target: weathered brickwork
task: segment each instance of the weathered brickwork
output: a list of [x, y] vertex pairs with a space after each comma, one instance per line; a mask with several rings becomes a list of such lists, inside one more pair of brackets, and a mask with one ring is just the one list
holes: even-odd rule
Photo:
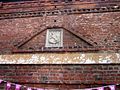
[[[109, 64], [112, 63], [119, 63], [120, 59], [120, 53], [119, 55], [120, 47], [120, 0], [76, 0], [67, 2], [63, 0], [56, 2], [53, 0], [35, 0], [33, 1], [18, 2], [14, 2], [4, 3], [0, 2], [0, 54], [24, 53], [24, 52], [33, 53], [40, 52], [39, 54], [33, 55], [27, 54], [23, 54], [24, 56], [20, 54], [8, 55], [6, 56], [2, 55], [0, 56], [2, 64], [7, 62], [9, 65], [0, 65], [0, 79], [6, 80], [14, 83], [18, 83], [23, 85], [39, 87], [44, 88], [60, 88], [60, 90], [66, 90], [73, 89], [94, 87], [113, 84], [120, 84], [120, 64]], [[46, 34], [48, 29], [55, 29], [58, 28], [63, 29], [63, 47], [55, 48], [45, 48]], [[80, 52], [101, 52], [106, 51], [117, 52], [119, 53], [111, 53], [108, 55], [107, 53], [99, 54], [80, 54]], [[4, 89], [5, 82], [0, 86], [0, 90]], [[105, 64], [90, 64], [90, 63], [107, 63]], [[63, 64], [64, 62], [69, 63], [73, 63], [75, 64]], [[80, 65], [75, 63], [82, 63], [85, 65]], [[58, 65], [52, 63], [60, 63]], [[15, 64], [15, 65], [11, 65], [9, 63]], [[21, 63], [23, 65], [17, 65]], [[24, 65], [25, 63], [30, 65]], [[119, 90], [119, 86], [116, 87]], [[88, 65], [84, 63], [89, 63]]]
[[[115, 84], [120, 83], [120, 65], [115, 64], [103, 65], [79, 65], [75, 64], [69, 65], [59, 65], [55, 64], [57, 65], [0, 65], [0, 78], [4, 80], [7, 80], [12, 82], [21, 83], [22, 85], [33, 86], [45, 88], [49, 87], [56, 88], [60, 88], [60, 90], [64, 90], [68, 88], [78, 88], [93, 87], [105, 85], [110, 84]], [[119, 90], [119, 88], [117, 89]]]
[[[64, 31], [64, 46], [66, 46], [68, 42], [65, 42], [67, 40], [71, 43], [70, 46], [75, 46], [75, 43], [73, 43], [77, 40], [71, 40], [72, 37], [76, 37], [76, 39], [78, 38], [79, 40], [84, 39], [82, 42], [87, 42], [91, 45], [87, 45], [89, 46], [108, 46], [106, 47], [114, 46], [118, 46], [119, 48], [119, 38], [120, 30], [119, 32], [120, 26], [120, 13], [118, 12], [112, 12], [108, 13], [98, 13], [90, 14], [72, 15], [68, 15], [54, 16], [27, 18], [11, 19], [1, 20], [0, 23], [0, 32], [1, 32], [0, 36], [0, 40], [1, 44], [0, 45], [1, 53], [6, 51], [8, 52], [13, 50], [18, 49], [18, 47], [22, 48], [26, 46], [27, 45], [32, 48], [35, 48], [35, 50], [38, 50], [45, 45], [46, 32], [47, 28], [54, 28], [58, 27], [59, 28], [63, 28]], [[65, 35], [67, 32], [71, 33], [69, 36]], [[35, 39], [38, 38], [38, 41]], [[81, 42], [80, 40], [79, 43], [81, 43]], [[57, 20], [56, 21], [56, 22], [53, 21]], [[77, 35], [78, 37], [75, 36]], [[43, 31], [44, 29], [44, 33]]]
[[[48, 0], [44, 1], [33, 1], [5, 3], [1, 3], [1, 17], [5, 17], [3, 19], [1, 18], [0, 23], [0, 52], [1, 54], [6, 53], [19, 52], [24, 51], [22, 52], [37, 51], [50, 51], [51, 49], [45, 48], [46, 34], [47, 29], [50, 28], [62, 28], [63, 30], [63, 47], [56, 50], [52, 49], [53, 51], [83, 51], [84, 48], [89, 51], [91, 50], [93, 51], [97, 51], [101, 50], [119, 52], [120, 47], [120, 30], [119, 32], [120, 27], [119, 23], [120, 23], [119, 2], [120, 1], [113, 1], [109, 0], [105, 1], [97, 0], [99, 1], [75, 1], [69, 2], [67, 3], [62, 1], [60, 2], [52, 2]], [[83, 5], [86, 7], [77, 7], [77, 5], [79, 6]], [[89, 6], [90, 3], [94, 4], [96, 5]], [[85, 13], [78, 13], [79, 10]], [[27, 12], [30, 11], [29, 15], [25, 12]], [[105, 3], [106, 7], [102, 7]], [[31, 5], [33, 5], [32, 9], [30, 9]], [[40, 5], [44, 5], [39, 8], [38, 7]], [[45, 11], [50, 11], [49, 10], [54, 12], [47, 12]], [[41, 10], [40, 8], [44, 8], [45, 9]], [[42, 15], [41, 17], [39, 13], [43, 14]], [[55, 7], [51, 9], [51, 6]], [[36, 12], [35, 9], [39, 9]], [[60, 6], [62, 7], [55, 9]], [[63, 8], [61, 5], [65, 6]], [[25, 16], [25, 15], [28, 15], [29, 17]], [[113, 5], [109, 4], [112, 3]], [[22, 18], [24, 16], [26, 17]], [[20, 9], [21, 11], [18, 10]], [[54, 11], [57, 10], [59, 11]], [[11, 14], [10, 16], [8, 15]], [[19, 17], [18, 19], [17, 16]]]

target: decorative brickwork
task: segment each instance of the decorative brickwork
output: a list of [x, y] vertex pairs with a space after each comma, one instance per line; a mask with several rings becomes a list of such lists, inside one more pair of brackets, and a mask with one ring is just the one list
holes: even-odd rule
[[68, 15], [73, 14], [78, 14], [93, 13], [98, 13], [102, 12], [100, 13], [107, 12], [113, 12], [120, 11], [120, 6], [114, 6], [110, 7], [102, 7], [98, 8], [84, 9], [78, 9], [80, 8], [76, 9], [70, 9], [56, 10], [42, 11], [33, 11], [35, 12], [31, 11], [21, 12], [7, 13], [0, 14], [0, 19], [7, 19], [18, 18], [22, 18], [25, 17], [23, 18], [30, 17], [39, 17], [46, 16], [57, 15], [70, 14]]
[[[83, 51], [83, 52], [87, 51], [91, 51], [93, 52], [102, 50], [109, 51], [119, 52], [120, 47], [119, 36], [120, 32], [119, 29], [120, 15], [119, 11], [120, 9], [119, 5], [119, 1], [103, 1], [105, 2], [99, 0], [97, 1], [85, 1], [59, 2], [55, 2], [47, 0], [45, 1], [31, 1], [7, 3], [1, 3], [0, 24], [1, 28], [0, 29], [1, 36], [0, 34], [0, 53], [2, 54], [4, 53], [27, 52], [55, 51]], [[52, 29], [57, 28], [62, 28], [63, 30], [63, 46], [58, 49], [54, 48], [47, 48], [45, 47], [46, 35], [46, 30], [50, 28]], [[101, 6], [105, 3], [106, 7]], [[109, 4], [111, 3], [115, 4], [113, 5]], [[80, 6], [82, 5], [86, 6], [84, 7]], [[69, 33], [69, 35], [65, 34]], [[31, 7], [32, 4], [32, 9]], [[43, 8], [45, 9], [40, 9]]]
[[[48, 48], [44, 48], [45, 46], [45, 44], [46, 32], [48, 28], [63, 28], [63, 33], [64, 33], [63, 37], [64, 43], [63, 48], [61, 48], [61, 51], [67, 51], [65, 50], [72, 51], [81, 51], [85, 48], [92, 51], [97, 50], [109, 50], [118, 51], [119, 49], [120, 44], [119, 43], [119, 28], [120, 17], [119, 12], [111, 12], [107, 13], [97, 13], [85, 14], [75, 15], [71, 15], [65, 16], [67, 15], [54, 16], [50, 16], [26, 18], [13, 19], [1, 20], [0, 23], [1, 28], [0, 29], [1, 34], [0, 37], [1, 47], [0, 45], [1, 51], [1, 53], [9, 53], [12, 51], [16, 52], [17, 51], [26, 51], [27, 48], [22, 48], [25, 47], [29, 42], [33, 43], [30, 47], [34, 47], [34, 43], [35, 45], [36, 49], [33, 48], [35, 52], [36, 51], [47, 51], [51, 50]], [[67, 44], [72, 42], [74, 41], [70, 38], [72, 37], [80, 40], [77, 40], [77, 41], [81, 42], [80, 39], [81, 41], [86, 43], [89, 44], [88, 47], [84, 45], [77, 44], [77, 47], [74, 43], [67, 45]], [[65, 36], [65, 32], [69, 32], [70, 37]], [[36, 40], [37, 38], [39, 38], [37, 43]], [[66, 42], [66, 38], [69, 42]], [[71, 40], [68, 40], [68, 38], [70, 39]], [[56, 22], [53, 21], [56, 20]], [[75, 40], [74, 42], [76, 42], [76, 40]], [[71, 47], [72, 45], [72, 49]]]

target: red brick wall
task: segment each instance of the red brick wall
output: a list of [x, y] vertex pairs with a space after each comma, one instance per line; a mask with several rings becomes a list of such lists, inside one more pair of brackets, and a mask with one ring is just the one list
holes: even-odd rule
[[[17, 48], [17, 44], [18, 45], [22, 43], [23, 45], [19, 48], [22, 49], [33, 48], [37, 51], [39, 47], [41, 47], [45, 45], [45, 39], [46, 31], [40, 32], [47, 29], [48, 28], [56, 27], [60, 27], [65, 29], [64, 34], [64, 46], [68, 46], [69, 45], [73, 46], [76, 42], [80, 45], [82, 44], [87, 45], [83, 40], [79, 39], [75, 36], [70, 33], [69, 31], [74, 32], [74, 34], [80, 36], [84, 37], [87, 41], [91, 40], [94, 44], [95, 43], [99, 46], [119, 46], [119, 42], [120, 26], [119, 24], [120, 20], [120, 12], [107, 12], [103, 13], [99, 13], [79, 14], [72, 14], [70, 15], [65, 13], [64, 15], [56, 15], [37, 17], [16, 18], [6, 19], [0, 19], [0, 54], [3, 53], [8, 53]], [[72, 64], [74, 65], [0, 65], [0, 79], [1, 79], [24, 85], [31, 86], [40, 87], [45, 88], [43, 87], [61, 88], [61, 90], [63, 90], [71, 88], [83, 88], [107, 85], [108, 84], [115, 84], [120, 83], [120, 65], [118, 64], [100, 65], [76, 65]], [[119, 6], [120, 2], [117, 0], [112, 1], [112, 0], [103, 1], [100, 0], [87, 2], [90, 0], [87, 0], [83, 2], [77, 2], [77, 1], [72, 4], [66, 3], [65, 2], [55, 3], [54, 4], [48, 1], [42, 3], [42, 2], [33, 1], [31, 2], [26, 2], [4, 3], [0, 3], [0, 13], [16, 12], [43, 10], [60, 9], [60, 10], [64, 9], [85, 8], [93, 8], [104, 7]], [[2, 15], [5, 17], [9, 17], [9, 13], [5, 16], [5, 14], [0, 14], [2, 18]], [[35, 38], [30, 38], [37, 34], [35, 33], [39, 33]], [[14, 16], [16, 14], [11, 13], [10, 17]], [[26, 39], [31, 40], [28, 42], [24, 43]], [[117, 8], [112, 9], [112, 8], [106, 9], [109, 10], [113, 10]], [[0, 85], [0, 88], [4, 88], [3, 85]], [[19, 13], [17, 15], [21, 17], [22, 14], [18, 15]], [[119, 90], [120, 87], [117, 87], [118, 89]], [[98, 9], [94, 9], [94, 11], [96, 10]], [[101, 10], [100, 8], [99, 11]]]
[[[115, 47], [120, 48], [119, 42], [120, 26], [119, 24], [120, 20], [120, 12], [114, 12], [119, 10], [120, 9], [119, 4], [120, 3], [118, 0], [112, 1], [114, 0], [107, 0], [103, 1], [99, 0], [95, 1], [93, 0], [79, 1], [75, 1], [68, 3], [62, 1], [60, 2], [55, 3], [48, 0], [44, 1], [38, 1], [19, 2], [1, 3], [0, 16], [0, 54], [5, 53], [10, 53], [14, 50], [19, 49], [18, 47], [21, 46], [23, 47], [19, 47], [23, 50], [30, 48], [34, 48], [34, 51], [39, 51], [39, 47], [44, 47], [45, 45], [46, 31], [42, 32], [42, 30], [47, 30], [45, 29], [50, 28], [59, 27], [65, 29], [64, 32], [65, 32], [64, 37], [64, 43], [63, 47], [70, 45], [70, 46], [74, 46], [77, 41], [77, 45], [82, 46], [86, 46], [89, 42], [93, 46], [104, 46], [108, 48], [113, 46], [115, 50], [117, 48]], [[66, 33], [66, 29], [67, 30], [73, 33], [79, 37], [79, 39], [73, 35]], [[85, 39], [88, 43], [83, 42], [80, 38]], [[58, 10], [57, 15], [55, 10]], [[39, 14], [39, 13], [46, 13], [44, 14]], [[70, 39], [74, 37], [74, 40]], [[26, 42], [27, 39], [30, 42]], [[51, 10], [51, 7], [55, 7], [53, 8]], [[37, 11], [41, 11], [42, 12], [37, 13], [39, 12]], [[52, 14], [47, 14], [48, 12]], [[84, 12], [84, 14], [82, 13], [80, 12]], [[97, 13], [93, 13], [96, 12], [97, 10]], [[105, 6], [107, 7], [102, 7]], [[38, 15], [37, 17], [35, 16]]]
[[[81, 37], [87, 41], [93, 42], [92, 43], [93, 45], [102, 46], [108, 46], [106, 47], [113, 46], [119, 46], [119, 36], [120, 30], [119, 32], [120, 26], [119, 28], [120, 17], [120, 13], [118, 12], [110, 12], [108, 13], [93, 13], [89, 14], [71, 15], [64, 15], [56, 16], [38, 17], [24, 18], [10, 19], [0, 20], [0, 43], [0, 52], [2, 53], [6, 52], [10, 52], [16, 48], [20, 45], [23, 44], [21, 48], [26, 49], [25, 46], [29, 46], [28, 45], [36, 50], [39, 50], [38, 46], [39, 47], [41, 47], [45, 45], [46, 31], [41, 33], [39, 33], [43, 30], [45, 30], [48, 28], [60, 27], [64, 29], [64, 43], [63, 47], [67, 45], [69, 43], [70, 46], [74, 46], [76, 41], [80, 46], [81, 41], [77, 39], [78, 38], [73, 35], [72, 37], [72, 34], [65, 32], [68, 31], [73, 32], [74, 34], [79, 36], [80, 39]], [[76, 40], [72, 40], [71, 38], [76, 38]], [[29, 40], [29, 42], [23, 43], [27, 40]], [[37, 38], [38, 40], [34, 39]], [[36, 48], [35, 49], [34, 47], [38, 47]], [[53, 21], [56, 20], [56, 22]], [[30, 44], [31, 42], [32, 44], [32, 45]], [[34, 36], [37, 35], [36, 37]], [[68, 35], [70, 36], [67, 36]], [[35, 38], [32, 38], [33, 37]]]
[[0, 79], [1, 79], [17, 83], [24, 85], [31, 86], [40, 87], [44, 88], [45, 87], [51, 88], [49, 87], [56, 88], [61, 88], [61, 90], [63, 90], [66, 88], [80, 88], [93, 87], [106, 85], [115, 84], [120, 84], [120, 65], [118, 64], [99, 65], [77, 65], [73, 64], [65, 65], [57, 65], [52, 64], [54, 65], [0, 65]]

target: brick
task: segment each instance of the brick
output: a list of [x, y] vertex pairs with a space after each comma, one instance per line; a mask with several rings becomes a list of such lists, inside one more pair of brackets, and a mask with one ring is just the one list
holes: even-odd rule
[[[119, 46], [119, 20], [120, 13], [118, 12], [109, 12], [105, 13], [97, 13], [83, 14], [59, 15], [55, 15], [43, 17], [15, 18], [10, 19], [6, 19], [0, 20], [0, 27], [1, 25], [0, 32], [1, 32], [0, 37], [0, 53], [2, 54], [6, 53], [10, 53], [15, 50], [17, 49], [17, 48], [21, 50], [27, 50], [38, 51], [42, 50], [40, 48], [45, 46], [46, 32], [47, 28], [51, 28], [58, 27], [63, 28], [64, 31], [63, 36], [64, 47], [68, 47], [73, 46], [71, 47], [77, 46], [86, 47], [90, 47], [91, 45], [90, 41], [91, 42], [95, 44], [96, 42], [97, 46]], [[10, 4], [6, 3], [2, 3], [4, 9], [5, 8], [7, 9], [5, 10], [1, 8], [0, 12], [5, 13], [6, 11], [11, 13], [14, 12], [18, 12], [20, 11], [18, 10], [22, 8], [22, 11], [29, 11], [29, 10], [33, 11], [38, 10], [38, 6], [40, 7], [42, 7], [38, 5], [37, 1], [33, 2], [22, 2], [22, 4], [17, 2], [15, 4], [11, 3]], [[99, 1], [99, 4], [97, 1], [95, 1], [91, 3], [93, 3], [96, 5], [91, 7], [91, 8], [102, 7], [101, 3], [100, 2], [105, 2], [103, 1]], [[119, 2], [110, 1], [106, 1], [106, 5], [110, 7], [109, 4], [110, 3], [117, 3], [115, 4], [116, 6]], [[74, 3], [76, 2], [79, 4], [82, 2], [74, 1], [72, 6], [68, 6], [72, 8], [74, 7], [78, 8], [76, 4]], [[85, 3], [89, 1], [83, 1], [82, 4], [86, 7], [88, 7], [89, 6]], [[56, 3], [45, 2], [42, 4], [48, 4], [53, 5]], [[29, 5], [37, 6], [36, 8], [29, 8], [28, 9]], [[48, 7], [43, 7], [49, 10], [51, 7], [46, 8]], [[59, 2], [59, 6], [63, 3]], [[14, 9], [10, 9], [13, 7], [14, 7]], [[42, 32], [41, 33], [42, 30], [46, 30]], [[63, 6], [60, 8], [63, 9]], [[18, 47], [20, 44], [20, 47], [18, 48]], [[115, 47], [113, 51], [116, 49]], [[117, 42], [113, 42], [116, 41], [117, 39]], [[24, 9], [23, 9], [22, 7], [24, 7]], [[16, 6], [16, 5], [17, 3], [17, 7]], [[19, 8], [18, 7], [19, 4]], [[25, 8], [26, 6], [26, 10]]]
[[[4, 3], [0, 2], [0, 10], [1, 14], [0, 15], [4, 15], [1, 13], [8, 13], [13, 14], [13, 12], [39, 11], [43, 10], [43, 13], [48, 10], [53, 10], [51, 15], [50, 16], [28, 17], [24, 17], [23, 19], [21, 14], [21, 18], [1, 19], [0, 20], [0, 54], [5, 54], [9, 53], [11, 54], [14, 49], [27, 50], [38, 51], [42, 48], [40, 47], [45, 47], [46, 33], [48, 28], [62, 28], [63, 30], [63, 39], [64, 45], [62, 45], [68, 49], [67, 47], [75, 49], [74, 47], [79, 45], [81, 47], [85, 47], [83, 48], [87, 51], [86, 47], [90, 47], [94, 44], [98, 46], [110, 47], [113, 46], [119, 46], [119, 37], [120, 29], [119, 25], [120, 19], [120, 12], [111, 12], [115, 10], [111, 9], [112, 11], [108, 12], [109, 10], [104, 13], [98, 12], [100, 13], [92, 13], [76, 14], [64, 13], [67, 12], [63, 9], [68, 9], [68, 8], [72, 9], [75, 8], [79, 9], [84, 8], [83, 12], [87, 8], [89, 8], [89, 10], [101, 7], [104, 7], [119, 6], [120, 2], [118, 1], [106, 0], [108, 1], [98, 0], [93, 0], [75, 1], [70, 4], [65, 2], [64, 1], [55, 3], [56, 2], [50, 2], [49, 0], [43, 1], [37, 0], [39, 1], [32, 1], [14, 2]], [[120, 65], [116, 64], [102, 65], [78, 65], [74, 64], [62, 65], [53, 65], [55, 64], [47, 65], [9, 65], [5, 64], [7, 65], [0, 65], [0, 79], [6, 80], [11, 82], [20, 84], [24, 85], [40, 87], [45, 88], [59, 88], [62, 90], [64, 90], [72, 88], [86, 88], [105, 85], [111, 84], [115, 84], [120, 83]], [[63, 10], [62, 14], [58, 15], [53, 14], [55, 9]], [[3, 82], [1, 86], [0, 84], [0, 90], [4, 90], [5, 86]], [[118, 90], [119, 90], [120, 86], [117, 86]], [[116, 48], [113, 47], [114, 52]], [[14, 87], [10, 88], [14, 90]], [[21, 89], [26, 90], [26, 88]]]
[[[25, 84], [25, 83], [29, 85], [31, 84], [29, 83], [34, 83], [34, 85], [37, 85], [39, 82], [39, 86], [38, 87], [43, 84], [43, 85], [45, 84], [46, 86], [50, 84], [56, 85], [57, 84], [65, 85], [64, 84], [63, 82], [67, 83], [65, 84], [76, 85], [89, 84], [93, 84], [94, 86], [94, 83], [99, 85], [108, 84], [114, 83], [115, 84], [120, 83], [120, 77], [119, 79], [120, 70], [118, 69], [114, 69], [112, 70], [108, 68], [114, 67], [119, 68], [119, 65], [116, 64], [112, 65], [108, 64], [110, 65], [78, 65], [74, 64], [74, 66], [72, 65], [12, 65], [12, 68], [15, 67], [17, 72], [14, 72], [14, 69], [11, 69], [11, 65], [5, 65], [2, 67], [6, 67], [8, 68], [3, 69], [0, 75], [0, 78], [4, 80], [5, 80], [22, 84], [22, 83]], [[47, 72], [40, 72], [39, 69], [44, 69], [44, 70], [49, 69]], [[81, 69], [76, 69], [76, 67], [79, 68], [77, 67], [83, 68], [81, 74]], [[88, 68], [94, 68], [92, 67], [96, 67], [96, 69], [89, 70]], [[6, 72], [6, 70], [9, 70], [9, 68], [11, 72]], [[31, 72], [32, 69], [34, 69], [36, 70], [33, 72]], [[56, 69], [56, 68], [59, 69], [59, 73]], [[51, 72], [51, 70], [53, 71], [55, 72]], [[107, 73], [104, 73], [105, 71]], [[37, 69], [34, 68], [39, 68]], [[22, 68], [22, 73], [21, 71]], [[102, 67], [102, 71], [101, 69]], [[73, 70], [74, 68], [74, 72]], [[104, 69], [104, 72], [103, 71]], [[87, 88], [87, 85], [86, 86]]]

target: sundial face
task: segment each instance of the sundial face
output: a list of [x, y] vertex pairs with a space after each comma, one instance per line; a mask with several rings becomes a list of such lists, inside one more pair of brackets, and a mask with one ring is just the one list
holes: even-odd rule
[[61, 29], [49, 29], [47, 30], [46, 41], [46, 47], [62, 47], [63, 45], [63, 30]]

